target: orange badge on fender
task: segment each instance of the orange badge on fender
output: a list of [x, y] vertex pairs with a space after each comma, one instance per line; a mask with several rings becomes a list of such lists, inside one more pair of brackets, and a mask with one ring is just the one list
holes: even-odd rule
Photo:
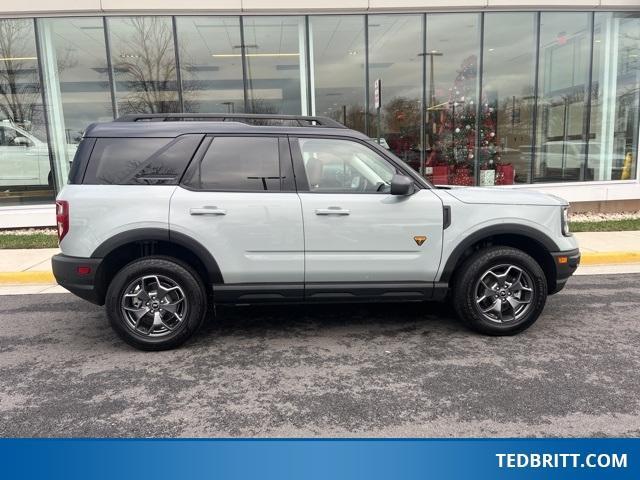
[[414, 236], [413, 238], [418, 246], [422, 246], [423, 244], [427, 239], [427, 237], [425, 236]]

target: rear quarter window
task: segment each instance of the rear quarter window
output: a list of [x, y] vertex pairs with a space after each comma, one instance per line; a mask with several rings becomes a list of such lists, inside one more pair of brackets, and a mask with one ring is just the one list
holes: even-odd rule
[[130, 185], [177, 185], [183, 173], [204, 135], [184, 135], [175, 138], [98, 138], [93, 149], [88, 167], [85, 174], [83, 184]]

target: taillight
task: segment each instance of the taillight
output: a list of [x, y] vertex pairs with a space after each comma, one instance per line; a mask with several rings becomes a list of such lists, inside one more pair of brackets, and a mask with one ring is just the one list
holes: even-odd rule
[[59, 241], [63, 241], [62, 240], [69, 230], [69, 206], [68, 201], [58, 200], [56, 203], [56, 214], [57, 228]]

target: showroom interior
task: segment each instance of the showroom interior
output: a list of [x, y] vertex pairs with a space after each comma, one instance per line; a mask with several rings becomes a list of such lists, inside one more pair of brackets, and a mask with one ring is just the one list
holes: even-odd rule
[[[558, 12], [541, 9], [501, 10], [353, 12], [345, 13], [286, 12], [279, 14], [193, 14], [168, 12], [137, 14], [68, 14], [0, 18], [0, 211], [11, 212], [5, 226], [36, 226], [41, 216], [26, 213], [53, 209], [54, 195], [64, 186], [72, 158], [87, 126], [130, 113], [251, 113], [321, 115], [331, 117], [381, 143], [435, 184], [496, 186], [537, 189], [561, 195], [578, 204], [639, 202], [638, 162], [640, 121], [640, 11], [585, 9]], [[381, 81], [381, 107], [375, 108], [374, 81]]]

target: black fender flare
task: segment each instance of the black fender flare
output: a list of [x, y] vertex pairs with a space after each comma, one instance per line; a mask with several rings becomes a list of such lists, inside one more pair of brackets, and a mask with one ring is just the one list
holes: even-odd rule
[[482, 240], [496, 235], [505, 234], [519, 235], [527, 238], [536, 243], [543, 248], [549, 253], [559, 251], [557, 244], [546, 234], [532, 227], [520, 224], [512, 224], [507, 223], [488, 226], [472, 233], [457, 245], [448, 258], [440, 276], [440, 282], [449, 282], [456, 266], [465, 251], [474, 244]]
[[199, 242], [184, 234], [167, 229], [159, 228], [137, 228], [120, 233], [102, 242], [92, 253], [91, 258], [103, 258], [116, 249], [126, 244], [138, 242], [161, 241], [174, 243], [192, 252], [204, 265], [211, 283], [224, 283], [221, 271], [215, 259], [208, 249]]

